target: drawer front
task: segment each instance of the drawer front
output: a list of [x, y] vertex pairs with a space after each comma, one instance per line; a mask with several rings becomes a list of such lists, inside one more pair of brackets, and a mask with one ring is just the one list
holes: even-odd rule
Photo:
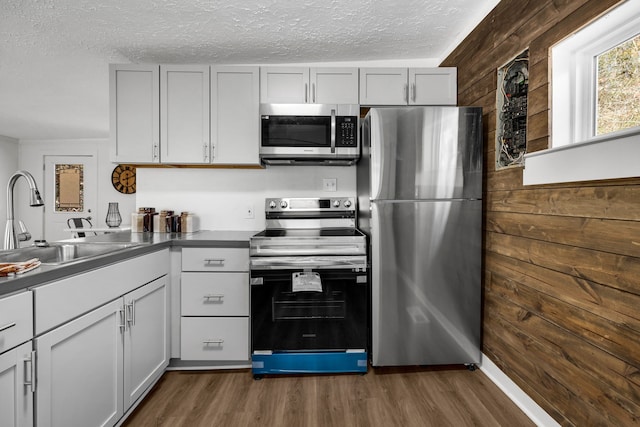
[[188, 273], [181, 274], [181, 315], [186, 316], [249, 316], [249, 273], [220, 273], [216, 274], [202, 273]]
[[233, 318], [229, 317], [217, 317], [213, 318], [199, 317], [182, 317], [181, 322], [181, 360], [249, 361], [249, 326], [248, 317]]
[[210, 272], [225, 271], [248, 272], [249, 268], [249, 248], [182, 248], [182, 271], [206, 271]]
[[0, 353], [1, 353], [29, 340], [33, 337], [33, 316], [32, 291], [26, 291], [18, 294], [0, 299]]

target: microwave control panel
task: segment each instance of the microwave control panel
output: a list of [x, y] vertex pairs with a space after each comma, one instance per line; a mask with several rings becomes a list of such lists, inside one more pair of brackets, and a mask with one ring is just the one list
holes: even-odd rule
[[357, 116], [336, 116], [336, 147], [357, 147]]

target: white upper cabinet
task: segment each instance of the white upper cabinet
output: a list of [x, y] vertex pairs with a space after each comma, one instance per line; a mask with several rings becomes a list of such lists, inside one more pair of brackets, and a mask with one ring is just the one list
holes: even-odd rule
[[211, 156], [211, 163], [220, 165], [227, 164], [241, 164], [260, 165], [259, 154], [260, 120], [259, 113], [259, 67], [233, 66], [213, 66], [211, 73], [211, 137], [212, 141]]
[[312, 68], [290, 67], [261, 67], [260, 72], [260, 103], [281, 103], [358, 104], [358, 68]]
[[440, 67], [436, 68], [360, 68], [360, 105], [457, 105], [457, 69], [453, 67]]
[[409, 68], [409, 105], [457, 105], [457, 69], [454, 67], [440, 67], [436, 68]]
[[156, 163], [160, 162], [159, 143], [159, 65], [111, 64], [110, 69], [110, 121], [111, 161], [116, 162], [145, 163]]
[[195, 65], [160, 65], [160, 85], [161, 163], [209, 163], [210, 153], [210, 113], [209, 108], [210, 86], [209, 66]]

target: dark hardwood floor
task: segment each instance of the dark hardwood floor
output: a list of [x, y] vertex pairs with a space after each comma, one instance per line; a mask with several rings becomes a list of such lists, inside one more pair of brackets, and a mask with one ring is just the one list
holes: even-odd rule
[[152, 426], [156, 427], [201, 426], [293, 426], [297, 427], [352, 426], [439, 426], [535, 426], [480, 370], [470, 371], [463, 367], [433, 368], [370, 368], [366, 375], [351, 375], [268, 376], [261, 380], [254, 380], [249, 370], [219, 371], [168, 371], [125, 423], [125, 427]]

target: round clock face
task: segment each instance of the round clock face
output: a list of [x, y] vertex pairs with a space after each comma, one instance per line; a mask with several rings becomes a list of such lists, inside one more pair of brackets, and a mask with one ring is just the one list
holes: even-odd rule
[[112, 171], [112, 183], [115, 189], [120, 192], [124, 194], [132, 194], [136, 192], [136, 168], [132, 166], [126, 165], [119, 165]]

